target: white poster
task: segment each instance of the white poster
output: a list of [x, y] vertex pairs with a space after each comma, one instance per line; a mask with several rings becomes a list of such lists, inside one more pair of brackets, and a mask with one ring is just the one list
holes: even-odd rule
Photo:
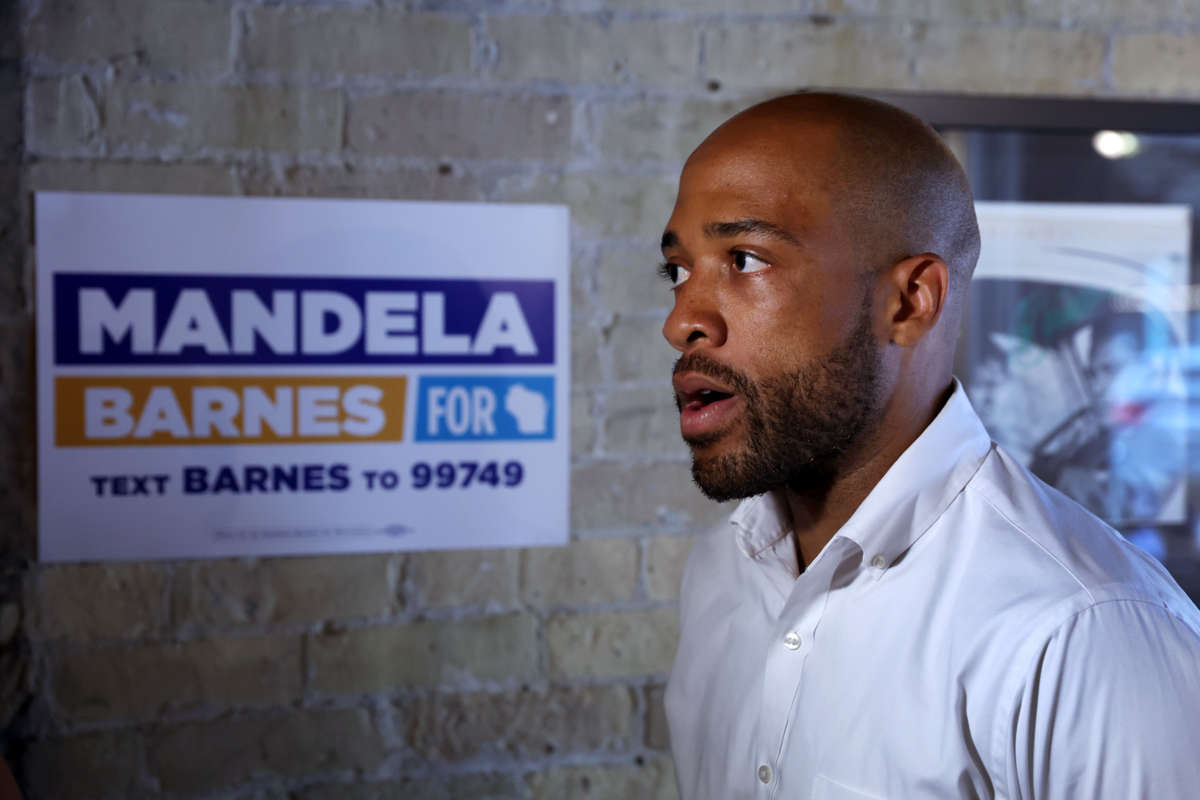
[[978, 214], [983, 244], [975, 278], [965, 339], [967, 391], [991, 434], [1039, 476], [1117, 527], [1134, 532], [1141, 527], [1184, 521], [1189, 438], [1186, 375], [1195, 359], [1188, 345], [1190, 208], [1174, 205], [978, 203]]
[[115, 560], [545, 545], [568, 541], [569, 258], [567, 208], [552, 206], [40, 193], [36, 196], [40, 559], [47, 561]]

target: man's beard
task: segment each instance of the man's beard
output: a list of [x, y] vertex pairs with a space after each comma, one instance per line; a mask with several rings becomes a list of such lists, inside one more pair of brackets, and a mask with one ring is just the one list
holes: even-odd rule
[[693, 449], [692, 478], [706, 496], [717, 501], [744, 498], [783, 488], [806, 494], [823, 494], [834, 481], [847, 453], [859, 444], [878, 416], [879, 350], [873, 336], [869, 311], [865, 307], [859, 322], [848, 338], [822, 359], [756, 382], [697, 351], [683, 356], [676, 363], [674, 372], [692, 371], [712, 377], [736, 392], [743, 404], [741, 423], [744, 427], [744, 440], [739, 447], [708, 458], [696, 452], [738, 432], [734, 429], [684, 439]]

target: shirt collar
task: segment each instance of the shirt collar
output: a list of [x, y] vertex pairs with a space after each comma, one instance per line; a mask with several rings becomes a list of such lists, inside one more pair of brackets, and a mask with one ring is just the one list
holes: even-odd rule
[[736, 539], [738, 547], [745, 556], [754, 559], [777, 542], [791, 533], [791, 527], [788, 523], [788, 513], [783, 498], [776, 493], [771, 492], [749, 498], [740, 503], [729, 520], [737, 531]]
[[[990, 437], [972, 407], [961, 384], [955, 379], [951, 395], [934, 419], [893, 464], [835, 536], [850, 539], [862, 549], [864, 562], [877, 567], [888, 566], [910, 547], [940, 517], [978, 469], [991, 447]], [[735, 529], [738, 547], [746, 557], [754, 559], [791, 532], [783, 499], [774, 492], [743, 500], [729, 520]]]

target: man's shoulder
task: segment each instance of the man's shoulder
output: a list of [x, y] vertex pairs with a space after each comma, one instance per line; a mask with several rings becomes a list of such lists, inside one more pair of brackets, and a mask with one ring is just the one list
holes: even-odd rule
[[1048, 610], [1055, 605], [1064, 617], [1098, 603], [1122, 600], [1153, 603], [1185, 616], [1194, 624], [1200, 624], [1200, 614], [1160, 563], [1079, 504], [1037, 478], [1001, 448], [995, 448], [963, 493], [960, 526], [977, 570], [995, 573], [1025, 605]]

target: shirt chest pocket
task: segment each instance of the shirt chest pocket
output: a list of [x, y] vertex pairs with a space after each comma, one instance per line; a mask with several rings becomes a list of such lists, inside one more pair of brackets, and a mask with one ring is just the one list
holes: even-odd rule
[[821, 775], [817, 775], [813, 782], [811, 800], [887, 800], [882, 796], [851, 788], [843, 784]]

